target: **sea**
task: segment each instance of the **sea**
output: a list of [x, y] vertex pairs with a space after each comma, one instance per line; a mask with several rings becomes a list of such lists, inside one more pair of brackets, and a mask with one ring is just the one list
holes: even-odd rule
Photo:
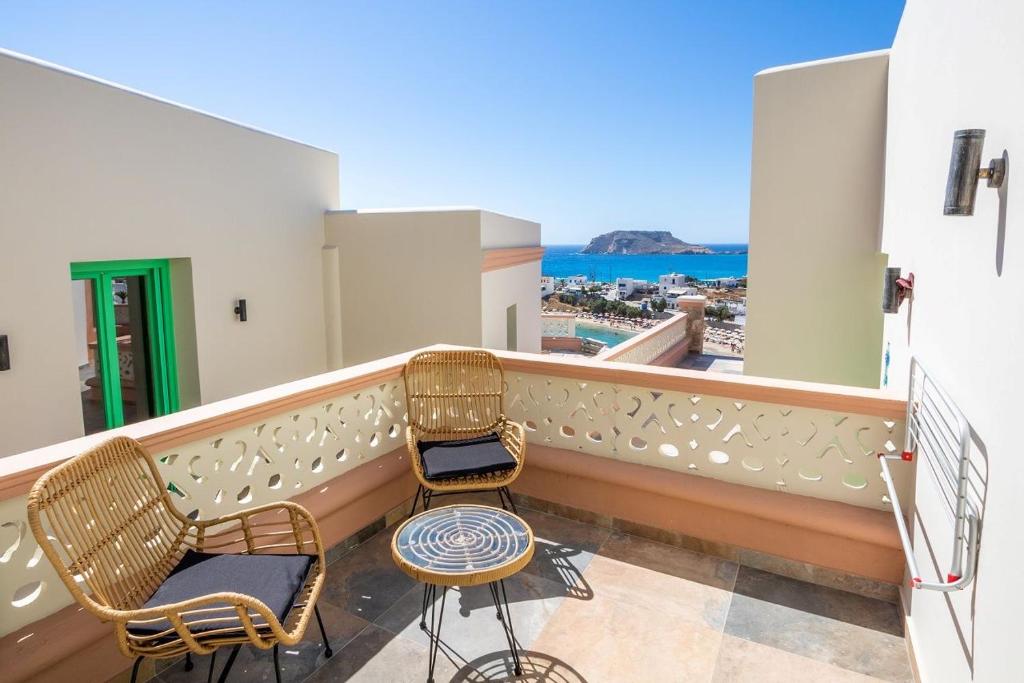
[[560, 278], [576, 275], [585, 275], [591, 280], [614, 282], [618, 276], [657, 282], [660, 275], [674, 272], [691, 276], [700, 280], [727, 277], [742, 277], [747, 275], [747, 244], [707, 244], [706, 246], [716, 252], [729, 251], [743, 251], [738, 254], [655, 254], [647, 255], [587, 254], [579, 253], [586, 245], [546, 245], [542, 263], [542, 275]]

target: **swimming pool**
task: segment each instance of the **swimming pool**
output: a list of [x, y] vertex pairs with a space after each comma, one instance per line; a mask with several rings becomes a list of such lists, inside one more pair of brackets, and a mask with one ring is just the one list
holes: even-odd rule
[[577, 321], [575, 327], [577, 337], [584, 337], [598, 340], [604, 342], [609, 348], [617, 345], [638, 334], [638, 332], [629, 331], [611, 328], [606, 326]]

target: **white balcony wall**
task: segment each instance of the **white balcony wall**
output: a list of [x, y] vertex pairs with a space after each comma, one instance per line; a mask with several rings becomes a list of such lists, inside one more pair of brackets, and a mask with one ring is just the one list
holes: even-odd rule
[[[483, 272], [480, 277], [481, 297], [481, 345], [487, 348], [506, 350], [509, 337], [507, 333], [508, 319], [506, 312], [509, 306], [516, 305], [517, 346], [515, 350], [540, 353], [541, 347], [541, 300], [537, 293], [537, 284], [541, 277], [541, 261], [537, 260], [505, 268]], [[541, 224], [490, 212], [483, 212], [481, 216], [481, 248], [485, 250], [540, 246]]]
[[[536, 285], [541, 273], [541, 262], [537, 260], [507, 268], [481, 273], [481, 343], [485, 348], [522, 351], [539, 353], [541, 349], [541, 299], [537, 296]], [[508, 336], [507, 332], [508, 318], [506, 312], [511, 305], [516, 305], [516, 349], [507, 349]]]
[[877, 387], [882, 328], [880, 307], [882, 262], [879, 252], [885, 137], [887, 53], [878, 52], [765, 70], [754, 78], [754, 119], [750, 210], [749, 301], [744, 371], [749, 375]]
[[482, 272], [485, 250], [540, 246], [540, 225], [472, 207], [409, 209], [375, 209], [329, 212], [325, 219], [325, 245], [335, 253], [324, 256], [339, 259], [338, 279], [326, 286], [338, 288], [340, 296], [328, 295], [327, 301], [338, 300], [341, 311], [327, 311], [329, 329], [334, 319], [341, 321], [340, 349], [331, 354], [348, 366], [438, 343], [506, 349], [506, 309], [516, 303], [519, 348], [532, 339], [529, 350], [540, 350], [540, 300], [536, 292], [541, 270], [539, 261]]
[[326, 245], [336, 247], [340, 265], [340, 312], [343, 365], [349, 366], [436, 343], [447, 343], [474, 346], [480, 346], [480, 280], [481, 262], [479, 209], [425, 210], [340, 211], [328, 213], [325, 219]]
[[[1024, 383], [1024, 366], [1016, 357], [1016, 345], [1024, 336], [1020, 302], [1024, 287], [1024, 177], [1013, 168], [1024, 155], [1024, 69], [1024, 5], [1017, 0], [966, 3], [953, 0], [909, 0], [890, 57], [883, 248], [891, 264], [917, 276], [913, 302], [885, 319], [885, 343], [892, 361], [887, 371], [891, 386], [905, 384], [910, 356], [915, 354], [959, 404], [971, 424], [975, 459], [979, 469], [972, 478], [984, 505], [978, 578], [969, 590], [949, 596], [919, 591], [908, 594], [908, 630], [924, 681], [1021, 681], [1020, 625], [1024, 602], [1020, 584], [1024, 555], [1020, 524], [1024, 516], [1024, 462], [1020, 454], [1020, 388]], [[943, 216], [942, 209], [954, 130], [966, 128], [986, 128], [983, 161], [1008, 153], [1009, 173], [1002, 191], [979, 184], [973, 217]], [[918, 476], [915, 545], [922, 571], [946, 573], [951, 524], [938, 506], [936, 490], [929, 478]]]
[[[191, 271], [191, 283], [172, 282], [176, 295], [190, 291], [195, 300], [175, 303], [183, 406], [218, 399], [324, 371], [326, 363], [321, 263], [324, 211], [338, 206], [338, 160], [336, 155], [13, 54], [0, 51], [0, 265], [4, 286], [0, 290], [0, 333], [9, 335], [13, 367], [0, 375], [0, 456], [80, 436], [82, 427], [73, 290], [68, 264], [79, 261], [161, 258], [178, 259], [171, 278]], [[249, 322], [239, 323], [231, 311], [238, 296], [249, 300]]]

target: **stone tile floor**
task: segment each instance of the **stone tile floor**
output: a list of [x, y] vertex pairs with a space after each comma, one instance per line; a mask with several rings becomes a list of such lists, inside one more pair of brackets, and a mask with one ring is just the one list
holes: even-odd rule
[[[448, 596], [435, 680], [467, 682], [513, 680], [561, 683], [644, 681], [912, 681], [897, 608], [892, 604], [771, 574], [717, 558], [547, 514], [520, 509], [537, 536], [535, 557], [525, 571], [506, 581], [515, 631], [522, 650], [524, 676], [513, 677], [509, 652], [486, 587], [453, 590]], [[315, 625], [300, 646], [280, 649], [284, 682], [353, 681], [386, 683], [427, 680], [427, 635], [417, 627], [423, 588], [393, 565], [389, 545], [393, 529], [385, 529], [331, 564], [320, 604], [335, 655], [326, 661]], [[275, 680], [271, 653], [243, 648], [228, 680]], [[157, 665], [157, 682], [206, 681], [207, 662], [198, 657], [193, 672], [184, 672], [181, 662]]]

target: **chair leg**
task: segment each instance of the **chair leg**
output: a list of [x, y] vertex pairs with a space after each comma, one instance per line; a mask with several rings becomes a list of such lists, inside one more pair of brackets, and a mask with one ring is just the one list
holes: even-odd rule
[[143, 656], [140, 656], [135, 659], [132, 670], [130, 681], [132, 683], [136, 683], [139, 668], [144, 658]]
[[276, 643], [273, 648], [273, 652], [274, 664], [276, 683], [281, 683], [281, 675], [279, 663], [279, 647]]
[[510, 491], [507, 486], [504, 486], [499, 489], [504, 492], [504, 495], [507, 499], [509, 503], [514, 514], [518, 515], [518, 511]]
[[184, 670], [189, 671], [193, 670], [194, 664], [191, 657], [191, 653], [187, 651], [185, 658]]
[[425, 488], [423, 494], [423, 503], [424, 511], [428, 511], [430, 507], [430, 503], [433, 494], [430, 490]]
[[218, 683], [224, 683], [227, 679], [228, 674], [241, 647], [241, 644], [236, 644], [231, 651], [227, 662], [218, 679]]
[[314, 605], [314, 611], [321, 633], [324, 644], [324, 654], [325, 658], [329, 658], [334, 654], [330, 646], [326, 632], [318, 606]]
[[421, 494], [423, 494], [424, 488], [422, 484], [419, 484], [413, 502], [411, 510], [409, 515], [410, 519], [415, 514], [416, 510]]
[[211, 653], [208, 674], [207, 683], [212, 683], [213, 679], [217, 650], [215, 650]]

